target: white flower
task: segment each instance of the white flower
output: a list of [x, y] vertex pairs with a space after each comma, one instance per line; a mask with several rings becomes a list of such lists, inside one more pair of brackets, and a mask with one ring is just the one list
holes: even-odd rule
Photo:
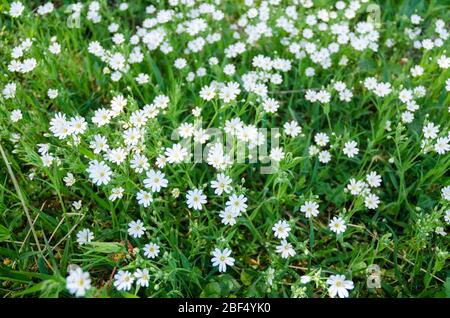
[[377, 195], [370, 193], [365, 197], [364, 202], [365, 206], [369, 209], [376, 209], [378, 206], [380, 202], [379, 198]]
[[124, 143], [129, 146], [133, 146], [137, 145], [142, 138], [143, 136], [143, 132], [141, 129], [135, 128], [129, 128], [123, 132]]
[[158, 256], [160, 251], [160, 247], [157, 244], [153, 243], [149, 243], [144, 246], [144, 255], [149, 258], [152, 259]]
[[144, 170], [148, 170], [149, 166], [150, 166], [148, 160], [144, 155], [138, 154], [136, 153], [130, 161], [130, 166], [134, 171], [138, 173], [142, 173]]
[[11, 112], [10, 118], [13, 123], [17, 122], [23, 118], [22, 113], [20, 109], [16, 109]]
[[445, 69], [449, 68], [450, 66], [450, 57], [445, 56], [447, 55], [441, 55], [437, 61], [437, 62], [440, 68]]
[[174, 63], [174, 67], [178, 69], [182, 69], [187, 66], [187, 62], [186, 59], [182, 58], [177, 58]]
[[317, 216], [319, 212], [318, 207], [319, 209], [319, 205], [316, 202], [312, 201], [307, 201], [300, 207], [301, 212], [305, 213], [305, 215], [308, 219], [309, 218], [312, 216]]
[[50, 167], [53, 162], [55, 158], [51, 155], [46, 153], [41, 156], [42, 163], [44, 167]]
[[15, 97], [16, 93], [16, 84], [14, 83], [10, 83], [6, 84], [2, 91], [2, 93], [5, 99], [10, 99]]
[[131, 289], [134, 279], [133, 275], [128, 271], [119, 270], [119, 272], [115, 274], [114, 279], [114, 288], [115, 286], [118, 291], [123, 290], [127, 291]]
[[357, 195], [361, 193], [365, 187], [366, 186], [365, 182], [361, 181], [357, 181], [353, 178], [352, 177], [349, 181], [349, 185], [348, 183], [347, 188], [349, 190], [352, 195]]
[[439, 132], [439, 126], [435, 125], [435, 124], [431, 122], [424, 126], [422, 130], [425, 138], [430, 139], [435, 139], [437, 136]]
[[211, 85], [209, 86], [203, 86], [199, 94], [202, 99], [208, 101], [213, 100], [216, 95], [216, 87]]
[[94, 239], [94, 235], [93, 232], [86, 228], [87, 229], [83, 229], [77, 233], [77, 241], [79, 245], [83, 245], [89, 243]]
[[167, 158], [163, 155], [159, 155], [156, 160], [156, 166], [161, 169], [164, 168], [167, 162]]
[[112, 115], [111, 111], [105, 108], [100, 108], [94, 112], [94, 116], [92, 118], [92, 122], [98, 126], [99, 127], [109, 123]]
[[411, 74], [413, 77], [417, 77], [423, 75], [424, 71], [423, 67], [419, 66], [421, 65], [417, 65], [410, 69]]
[[281, 254], [282, 259], [283, 258], [287, 258], [291, 256], [291, 257], [296, 255], [296, 253], [292, 246], [292, 244], [287, 242], [286, 240], [282, 240], [278, 246], [276, 248], [276, 252]]
[[319, 146], [323, 147], [327, 145], [329, 141], [329, 138], [327, 134], [323, 133], [317, 133], [314, 138], [314, 140]]
[[124, 189], [125, 188], [120, 187], [116, 187], [112, 189], [111, 192], [110, 196], [107, 198], [111, 201], [115, 201], [117, 199], [121, 199], [123, 197]]
[[90, 148], [93, 149], [94, 153], [97, 154], [98, 154], [103, 151], [106, 152], [109, 148], [107, 141], [107, 140], [104, 136], [98, 135], [94, 135], [93, 138], [95, 139], [90, 142]]
[[350, 280], [346, 280], [345, 276], [343, 275], [332, 275], [327, 279], [327, 284], [330, 285], [328, 289], [329, 295], [334, 298], [337, 294], [340, 298], [347, 298], [349, 295], [348, 290], [350, 290], [354, 288], [354, 283]]
[[236, 224], [236, 219], [237, 215], [230, 210], [232, 209], [227, 208], [226, 209], [220, 212], [219, 215], [221, 218], [222, 219], [221, 222], [226, 225], [232, 225]]
[[194, 189], [188, 191], [186, 197], [186, 202], [189, 208], [193, 208], [195, 210], [202, 210], [202, 205], [207, 203], [206, 197], [207, 198], [200, 189]]
[[54, 98], [58, 97], [58, 91], [57, 89], [53, 89], [49, 88], [49, 91], [48, 89], [47, 94], [48, 98], [52, 99], [56, 99]]
[[286, 122], [284, 125], [285, 133], [287, 136], [295, 137], [299, 135], [302, 131], [302, 129], [295, 120], [290, 122]]
[[139, 238], [143, 236], [146, 230], [144, 226], [144, 224], [141, 220], [137, 220], [135, 221], [131, 221], [128, 225], [128, 234], [133, 237], [135, 238]]
[[87, 123], [84, 118], [80, 116], [75, 116], [77, 117], [72, 118], [69, 123], [70, 131], [71, 134], [75, 134], [75, 135], [84, 133], [87, 128]]
[[320, 151], [318, 157], [319, 162], [327, 164], [331, 159], [331, 155], [329, 151], [327, 150], [322, 150], [324, 151]]
[[171, 147], [173, 148], [166, 148], [165, 155], [167, 157], [167, 161], [170, 163], [178, 163], [182, 162], [187, 155], [188, 154], [186, 149], [179, 144], [176, 144]]
[[356, 155], [358, 154], [359, 150], [357, 147], [357, 143], [354, 141], [350, 141], [346, 143], [345, 143], [343, 151], [345, 155], [346, 155], [350, 158], [352, 158]]
[[270, 158], [275, 161], [278, 162], [282, 160], [283, 160], [285, 154], [282, 148], [280, 147], [274, 147], [276, 148], [272, 148], [270, 152]]
[[183, 138], [187, 138], [191, 137], [194, 133], [194, 128], [193, 124], [189, 123], [182, 123], [178, 129], [178, 131], [179, 135]]
[[69, 123], [66, 119], [66, 115], [61, 113], [56, 113], [54, 117], [52, 118], [50, 122], [50, 126], [49, 130], [53, 133], [54, 136], [60, 138], [58, 139], [63, 139], [70, 135], [71, 133], [71, 128]]
[[444, 219], [449, 225], [450, 223], [450, 209], [448, 210], [446, 210], [445, 213]]
[[242, 194], [240, 195], [232, 194], [229, 198], [226, 203], [227, 208], [231, 210], [235, 215], [239, 215], [243, 212], [245, 212], [248, 206], [247, 207], [246, 201], [247, 203], [247, 198]]
[[143, 73], [139, 73], [137, 77], [135, 79], [138, 84], [141, 85], [148, 83], [150, 79], [149, 75]]
[[149, 281], [150, 277], [148, 269], [142, 269], [144, 270], [138, 269], [137, 268], [135, 274], [134, 272], [134, 276], [136, 279], [136, 284], [142, 287], [148, 287], [149, 285]]
[[381, 177], [376, 173], [378, 172], [373, 171], [368, 174], [367, 174], [366, 178], [367, 182], [371, 187], [375, 187], [375, 188], [380, 186], [381, 184]]
[[300, 280], [302, 284], [306, 284], [310, 282], [312, 280], [311, 276], [305, 275], [304, 275], [300, 277]]
[[75, 295], [76, 297], [80, 297], [85, 296], [86, 292], [91, 288], [91, 281], [90, 276], [88, 272], [84, 272], [79, 266], [76, 269], [69, 271], [69, 275], [66, 279], [66, 287], [70, 293]]
[[235, 259], [229, 256], [231, 255], [231, 249], [225, 248], [222, 252], [220, 249], [216, 248], [212, 253], [213, 257], [211, 260], [213, 266], [218, 266], [219, 268], [219, 272], [226, 272], [226, 266], [233, 266], [235, 261]]
[[[49, 47], [50, 54], [51, 53], [56, 55], [60, 54], [61, 50], [61, 48], [60, 44], [56, 42], [52, 42]], [[49, 97], [51, 98], [50, 95]]]
[[230, 82], [220, 88], [219, 94], [219, 98], [223, 100], [226, 104], [236, 99], [237, 95], [240, 93], [239, 84], [235, 82]]
[[275, 277], [275, 270], [273, 268], [269, 268], [267, 272], [267, 281], [268, 285], [272, 286], [273, 282], [273, 280]]
[[10, 6], [9, 15], [15, 18], [20, 17], [23, 12], [25, 8], [23, 4], [21, 2], [17, 1], [13, 2], [12, 2]]
[[416, 25], [420, 24], [420, 23], [422, 19], [419, 15], [415, 14], [413, 14], [412, 16], [411, 14], [410, 20], [411, 18], [411, 23]]
[[450, 146], [449, 141], [450, 143], [450, 138], [446, 137], [439, 137], [438, 139], [437, 137], [436, 143], [434, 146], [434, 150], [439, 154], [444, 154], [449, 151], [450, 151]]
[[113, 149], [109, 149], [106, 153], [106, 158], [111, 162], [116, 164], [120, 164], [126, 160], [127, 153], [126, 153], [125, 149], [124, 149], [120, 147]]
[[444, 200], [450, 201], [450, 186], [447, 186], [441, 189], [441, 195]]
[[80, 210], [82, 206], [82, 201], [80, 200], [76, 201], [75, 200], [72, 204], [72, 205], [75, 209], [76, 210]]
[[217, 195], [221, 195], [223, 192], [228, 193], [231, 191], [231, 187], [232, 179], [224, 174], [220, 172], [217, 176], [216, 180], [211, 181], [211, 187], [216, 190], [213, 192]]
[[163, 109], [167, 108], [169, 106], [170, 98], [164, 95], [159, 95], [157, 96], [156, 96], [153, 102], [153, 104], [156, 108]]
[[272, 228], [273, 231], [276, 238], [282, 239], [286, 239], [288, 236], [291, 229], [287, 221], [285, 220], [279, 220]]
[[149, 188], [154, 192], [158, 192], [163, 188], [167, 187], [168, 183], [168, 179], [165, 179], [165, 174], [159, 171], [156, 171], [152, 169], [152, 170], [148, 171], [147, 174], [147, 178], [143, 180], [145, 188]]
[[69, 172], [63, 179], [64, 182], [66, 186], [70, 187], [74, 185], [73, 184], [77, 181], [76, 180], [73, 175], [73, 174]]
[[264, 100], [263, 104], [263, 108], [265, 112], [270, 113], [274, 113], [278, 110], [279, 106], [279, 102], [276, 100], [272, 98], [268, 98]]
[[347, 227], [345, 221], [340, 217], [336, 217], [336, 216], [330, 221], [329, 226], [330, 230], [334, 232], [338, 235], [341, 233], [344, 233]]
[[138, 204], [139, 204], [146, 208], [147, 207], [149, 206], [152, 201], [153, 203], [153, 197], [151, 193], [144, 190], [140, 190], [137, 194], [136, 199], [137, 197]]
[[235, 66], [232, 64], [227, 64], [228, 65], [225, 65], [223, 70], [224, 74], [227, 74], [225, 75], [231, 76], [235, 74], [236, 70]]
[[442, 236], [446, 236], [447, 234], [442, 226], [438, 226], [437, 228], [436, 226], [435, 233], [438, 234]]
[[89, 178], [93, 181], [93, 183], [97, 185], [101, 185], [103, 184], [105, 185], [109, 183], [111, 179], [112, 172], [109, 166], [106, 165], [104, 161], [99, 162], [96, 160], [94, 160], [89, 163], [89, 166], [87, 170], [89, 174]]

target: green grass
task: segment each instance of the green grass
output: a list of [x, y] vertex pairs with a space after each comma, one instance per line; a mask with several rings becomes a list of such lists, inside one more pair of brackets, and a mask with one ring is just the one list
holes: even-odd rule
[[[309, 57], [298, 59], [280, 42], [288, 33], [275, 25], [289, 1], [283, 1], [274, 8], [267, 24], [273, 29], [273, 37], [263, 37], [235, 58], [226, 58], [224, 50], [235, 41], [230, 25], [248, 10], [243, 1], [224, 1], [216, 7], [224, 12], [225, 20], [212, 22], [209, 17], [207, 29], [202, 35], [219, 32], [223, 38], [197, 53], [183, 53], [192, 36], [175, 33], [178, 21], [163, 24], [173, 51], [168, 54], [142, 46], [143, 61], [135, 64], [115, 83], [103, 70], [107, 64], [87, 51], [90, 42], [99, 41], [104, 48], [128, 54], [133, 47], [128, 40], [149, 15], [145, 13], [146, 1], [130, 1], [128, 11], [119, 11], [117, 1], [100, 1], [102, 20], [98, 25], [86, 20], [87, 4], [83, 9], [80, 28], [67, 28], [67, 1], [57, 1], [53, 12], [41, 18], [33, 12], [39, 1], [26, 1], [24, 14], [15, 19], [8, 15], [9, 3], [0, 0], [0, 91], [8, 83], [17, 82], [17, 91], [13, 99], [0, 98], [0, 140], [2, 155], [0, 168], [0, 296], [5, 297], [71, 297], [65, 285], [69, 264], [76, 264], [91, 275], [92, 286], [86, 297], [324, 297], [328, 296], [326, 280], [330, 275], [342, 274], [355, 283], [349, 297], [450, 297], [448, 236], [435, 233], [437, 227], [449, 228], [443, 217], [450, 206], [440, 193], [443, 188], [450, 185], [450, 155], [422, 151], [423, 127], [428, 121], [440, 126], [439, 138], [449, 135], [450, 95], [446, 88], [450, 70], [438, 67], [437, 58], [450, 54], [448, 39], [432, 50], [414, 49], [404, 30], [413, 26], [409, 17], [415, 13], [422, 17], [420, 40], [436, 36], [434, 28], [436, 19], [443, 19], [448, 30], [450, 3], [443, 1], [380, 1], [379, 49], [375, 52], [367, 49], [361, 52], [345, 44], [331, 59], [331, 66], [326, 69], [313, 63]], [[174, 143], [170, 134], [183, 123], [201, 122], [203, 128], [222, 128], [227, 120], [237, 117], [260, 128], [281, 128], [280, 144], [286, 155], [273, 174], [261, 174], [261, 163], [236, 163], [224, 171], [232, 180], [233, 193], [246, 195], [248, 207], [233, 226], [222, 225], [218, 212], [225, 207], [227, 195], [217, 196], [209, 185], [218, 172], [205, 162], [168, 165], [162, 169], [169, 181], [147, 209], [137, 204], [136, 193], [143, 188], [144, 174], [135, 173], [129, 166], [129, 157], [122, 165], [108, 164], [114, 171], [113, 182], [105, 186], [94, 186], [86, 171], [90, 159], [104, 160], [88, 147], [93, 135], [99, 133], [106, 136], [112, 148], [121, 145], [123, 125], [131, 113], [151, 103], [160, 93], [169, 96], [169, 107], [145, 125], [144, 152], [154, 170], [157, 156]], [[269, 96], [279, 101], [281, 108], [274, 114], [264, 113], [259, 96], [244, 91], [242, 75], [253, 70], [252, 59], [259, 54], [291, 60], [292, 69], [280, 73], [283, 83], [268, 85]], [[57, 112], [85, 117], [89, 126], [76, 147], [50, 134], [49, 123]], [[366, 209], [363, 198], [344, 191], [351, 178], [363, 180], [370, 171], [376, 171], [382, 178], [381, 186], [373, 191], [381, 200], [377, 209]], [[213, 81], [241, 83], [241, 92], [236, 101], [225, 103], [217, 98], [205, 102], [199, 95], [200, 89]], [[120, 269], [133, 271], [147, 267], [151, 274], [149, 287], [120, 291], [113, 287], [113, 276]], [[24, 74], [8, 71], [12, 49], [26, 38], [33, 38], [33, 45], [22, 58], [35, 58], [38, 63], [34, 71]], [[108, 125], [97, 127], [90, 122], [95, 110], [109, 106], [111, 99], [120, 94], [127, 98], [126, 111]], [[412, 89], [420, 85], [426, 88], [425, 96], [416, 100], [419, 106], [411, 123], [404, 123], [400, 116], [406, 107], [397, 97], [402, 88]], [[279, 243], [271, 228], [279, 219], [286, 219], [292, 227], [288, 239], [296, 251], [296, 256], [284, 259], [274, 250]], [[328, 133], [332, 158], [326, 165], [308, 153], [317, 132]], [[229, 247], [236, 262], [222, 274], [212, 265], [211, 253], [216, 247]], [[290, 42], [299, 42], [306, 26], [305, 15], [317, 13], [319, 8], [330, 9], [334, 1], [317, 1], [312, 9], [296, 8], [300, 17], [292, 22], [300, 32]], [[200, 212], [187, 207], [185, 195], [191, 188], [202, 188], [209, 200]], [[392, 85], [392, 93], [380, 98], [363, 86], [368, 76]], [[306, 89], [326, 89], [331, 92], [331, 103], [310, 102], [305, 97]], [[368, 267], [375, 264], [381, 268], [381, 288], [367, 289]], [[147, 230], [143, 237], [136, 239], [127, 234], [128, 222], [141, 218]], [[50, 153], [61, 162], [44, 167], [36, 145], [50, 143]], [[114, 48], [107, 25], [117, 22], [127, 41]], [[350, 102], [340, 101], [332, 82], [341, 81], [354, 91]], [[333, 216], [342, 216], [347, 224], [346, 232], [337, 236], [327, 227]], [[282, 128], [284, 123], [295, 119], [302, 128], [302, 134], [294, 138], [286, 137]], [[319, 216], [308, 219], [299, 209], [308, 200], [319, 202]], [[149, 241], [159, 244], [161, 251], [158, 257], [148, 260], [141, 250]], [[93, 243], [80, 246], [75, 234], [88, 227], [95, 235]], [[349, 159], [341, 150], [349, 139], [358, 142], [359, 154]], [[325, 46], [334, 41], [330, 33], [314, 31], [314, 42]], [[112, 202], [107, 199], [113, 186], [121, 186], [126, 190], [122, 199]], [[188, 82], [185, 76], [201, 67], [206, 67], [206, 76]], [[366, 4], [362, 4], [350, 26], [367, 19]], [[54, 35], [62, 49], [58, 56], [47, 50]], [[185, 57], [189, 66], [182, 70], [175, 69], [174, 62], [178, 57]], [[11, 122], [10, 115], [15, 108], [22, 110], [23, 118], [17, 123]], [[140, 73], [149, 74], [149, 82], [141, 86], [133, 79]], [[230, 62], [236, 66], [236, 75], [223, 74], [223, 67]], [[409, 70], [417, 64], [423, 67], [424, 75], [412, 77]], [[69, 171], [77, 181], [71, 188], [65, 185], [63, 179]], [[59, 95], [54, 100], [47, 97], [47, 89], [58, 89]], [[272, 287], [267, 282], [269, 268], [276, 270]], [[202, 108], [201, 119], [196, 119], [191, 112], [194, 107]], [[299, 278], [304, 275], [311, 275], [314, 281], [303, 285]], [[210, 66], [207, 59], [214, 56], [220, 60], [218, 65]], [[304, 75], [309, 66], [317, 72], [312, 78]], [[155, 5], [159, 10], [170, 7], [164, 0]], [[343, 54], [350, 60], [346, 66], [338, 64]], [[77, 211], [71, 204], [80, 199], [83, 207]], [[393, 38], [396, 44], [390, 48], [385, 45], [387, 38]], [[190, 9], [181, 5], [172, 9], [186, 13]], [[241, 42], [248, 38], [240, 27]], [[387, 120], [391, 122], [391, 131], [385, 129]], [[171, 191], [175, 189], [181, 192], [177, 198]]]

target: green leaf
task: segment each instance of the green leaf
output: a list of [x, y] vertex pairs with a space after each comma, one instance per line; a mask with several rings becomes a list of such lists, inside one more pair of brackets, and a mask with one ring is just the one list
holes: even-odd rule
[[108, 254], [111, 253], [118, 253], [125, 250], [125, 248], [122, 244], [115, 242], [92, 242], [88, 244], [86, 244], [84, 248], [91, 252], [102, 253]]
[[253, 275], [252, 275], [247, 271], [242, 271], [240, 277], [240, 279], [244, 285], [248, 286], [252, 284], [253, 280]]
[[208, 284], [207, 284], [203, 290], [200, 296], [202, 298], [217, 298], [221, 296], [221, 287], [219, 283], [217, 282], [212, 282]]
[[9, 229], [2, 225], [0, 225], [0, 242], [2, 242], [8, 240], [10, 237], [10, 233]]
[[445, 282], [444, 284], [445, 290], [445, 294], [447, 298], [450, 298], [450, 276], [448, 277], [447, 277]]

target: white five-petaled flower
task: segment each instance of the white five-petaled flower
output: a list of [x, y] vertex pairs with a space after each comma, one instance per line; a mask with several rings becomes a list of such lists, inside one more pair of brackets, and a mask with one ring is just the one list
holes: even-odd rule
[[91, 288], [91, 281], [90, 276], [88, 272], [84, 272], [79, 266], [75, 269], [70, 271], [68, 276], [66, 279], [66, 287], [70, 293], [75, 295], [76, 297], [80, 297], [85, 296], [86, 292]]
[[186, 202], [189, 208], [193, 208], [195, 210], [202, 210], [202, 205], [206, 203], [207, 202], [206, 198], [207, 198], [200, 189], [194, 189], [188, 191], [186, 197]]
[[138, 203], [139, 204], [146, 208], [147, 207], [149, 206], [152, 201], [153, 203], [153, 197], [151, 193], [144, 190], [140, 190], [137, 194], [136, 196]]
[[71, 187], [76, 181], [76, 179], [75, 179], [73, 174], [69, 172], [63, 179], [63, 180], [66, 185], [66, 186]]
[[272, 229], [276, 238], [282, 239], [286, 239], [288, 236], [291, 229], [287, 221], [285, 220], [279, 220], [273, 227]]
[[150, 276], [148, 269], [144, 269], [142, 270], [138, 268], [134, 274], [134, 276], [136, 280], [136, 284], [142, 287], [147, 287], [149, 286], [149, 282]]
[[297, 122], [293, 120], [294, 121], [288, 122], [287, 121], [284, 125], [285, 133], [287, 136], [294, 137], [298, 136], [302, 131], [302, 129], [298, 124]]
[[141, 220], [137, 220], [135, 221], [131, 221], [128, 225], [128, 234], [133, 237], [135, 238], [139, 238], [144, 235], [144, 234], [146, 230], [144, 224]]
[[21, 2], [17, 1], [10, 3], [10, 7], [9, 14], [10, 16], [16, 18], [22, 15], [22, 11], [23, 12], [25, 8], [23, 4]]
[[111, 193], [108, 198], [111, 201], [115, 201], [117, 199], [121, 199], [123, 197], [124, 189], [125, 188], [120, 187], [116, 187], [111, 190]]
[[450, 185], [448, 186], [447, 186], [441, 189], [441, 195], [444, 200], [450, 201]]
[[278, 246], [276, 248], [276, 252], [281, 254], [282, 259], [283, 258], [287, 258], [290, 256], [295, 256], [296, 254], [295, 250], [293, 249], [292, 244], [287, 242], [286, 240], [282, 240]]
[[343, 151], [345, 155], [346, 155], [350, 158], [352, 158], [356, 155], [358, 154], [359, 150], [357, 147], [357, 143], [354, 141], [347, 141], [349, 142], [345, 143]]
[[272, 148], [270, 152], [270, 159], [274, 160], [274, 161], [278, 162], [284, 159], [285, 154], [283, 150], [283, 148], [279, 147], [274, 147], [276, 148]]
[[335, 215], [331, 221], [330, 220], [329, 226], [330, 230], [334, 232], [338, 235], [341, 233], [344, 233], [347, 227], [345, 222], [341, 217], [337, 217]]
[[317, 216], [319, 212], [318, 207], [319, 209], [319, 205], [316, 202], [312, 201], [306, 201], [301, 207], [301, 212], [305, 213], [305, 215], [308, 219], [309, 218], [312, 216]]
[[316, 143], [318, 145], [322, 147], [326, 146], [328, 144], [329, 140], [329, 138], [327, 134], [323, 133], [317, 133], [314, 138], [314, 140]]
[[328, 290], [330, 297], [336, 297], [336, 295], [341, 298], [347, 298], [349, 295], [348, 290], [350, 290], [354, 288], [354, 283], [350, 280], [346, 280], [345, 276], [343, 275], [331, 275], [327, 281], [328, 286], [329, 284]]
[[247, 198], [242, 194], [240, 195], [232, 194], [226, 203], [226, 208], [229, 209], [238, 216], [247, 209], [248, 205], [247, 207], [246, 201], [247, 203]]
[[226, 266], [233, 266], [235, 261], [235, 259], [229, 256], [232, 254], [230, 249], [226, 248], [223, 250], [216, 248], [212, 253], [213, 257], [211, 260], [213, 266], [218, 266], [219, 268], [219, 272], [225, 272], [226, 270]]
[[144, 255], [149, 258], [153, 259], [154, 258], [159, 255], [160, 250], [160, 248], [157, 244], [153, 243], [149, 243], [144, 246]]
[[99, 162], [96, 160], [94, 160], [89, 163], [89, 165], [88, 169], [90, 180], [91, 178], [95, 185], [100, 185], [104, 184], [105, 185], [109, 183], [111, 179], [112, 172], [109, 166], [104, 163], [106, 162], [103, 161]]
[[183, 161], [187, 155], [188, 154], [186, 148], [185, 148], [179, 144], [176, 144], [171, 147], [173, 148], [166, 148], [165, 155], [167, 157], [167, 161], [170, 163], [179, 163]]
[[86, 228], [78, 232], [76, 236], [77, 236], [77, 241], [79, 245], [83, 245], [89, 243], [94, 239], [94, 235], [92, 231]]
[[155, 192], [159, 192], [163, 187], [167, 187], [168, 183], [168, 179], [165, 179], [165, 174], [160, 171], [156, 171], [152, 169], [147, 172], [147, 178], [143, 181], [145, 187], [151, 189], [151, 191]]
[[114, 288], [115, 286], [118, 291], [123, 290], [127, 291], [131, 289], [134, 279], [133, 275], [129, 271], [119, 270], [119, 272], [115, 274], [114, 279]]
[[370, 187], [375, 187], [375, 188], [380, 186], [381, 184], [381, 177], [376, 173], [378, 172], [373, 171], [368, 174], [367, 174], [366, 178], [367, 182]]
[[370, 193], [366, 195], [364, 201], [365, 206], [369, 209], [376, 209], [378, 206], [380, 202], [379, 198], [377, 195]]
[[231, 178], [220, 172], [217, 176], [216, 180], [211, 181], [211, 186], [214, 190], [215, 188], [214, 193], [217, 195], [221, 195], [223, 192], [228, 193], [231, 191], [231, 186], [230, 186], [232, 181]]
[[227, 208], [226, 209], [220, 212], [219, 215], [222, 219], [222, 223], [226, 225], [232, 225], [236, 224], [236, 220], [237, 214], [232, 211], [231, 209]]

